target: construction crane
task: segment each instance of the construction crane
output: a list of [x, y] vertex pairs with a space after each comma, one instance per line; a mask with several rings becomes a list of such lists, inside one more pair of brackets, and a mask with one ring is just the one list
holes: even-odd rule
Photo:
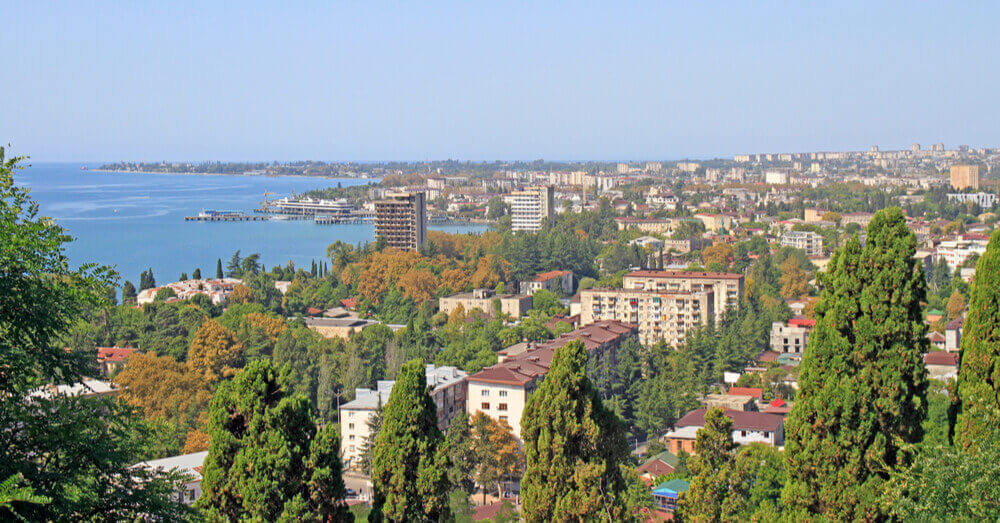
[[263, 195], [263, 199], [262, 210], [266, 212], [268, 209], [269, 204], [268, 199], [268, 195], [275, 195], [275, 193], [268, 192], [266, 188], [265, 187]]

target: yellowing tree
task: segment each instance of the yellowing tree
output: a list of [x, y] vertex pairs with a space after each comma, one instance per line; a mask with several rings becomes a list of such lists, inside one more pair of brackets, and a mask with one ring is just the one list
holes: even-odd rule
[[441, 284], [449, 287], [452, 291], [459, 292], [466, 290], [471, 284], [472, 281], [470, 272], [460, 268], [453, 269], [446, 269], [441, 274]]
[[964, 297], [958, 290], [954, 290], [949, 299], [947, 306], [947, 312], [949, 320], [959, 318], [965, 312], [966, 304]]
[[491, 254], [479, 259], [475, 270], [472, 276], [472, 283], [475, 288], [493, 288], [502, 281], [504, 280], [511, 267], [510, 262]]
[[215, 382], [225, 377], [229, 377], [236, 373], [238, 364], [242, 353], [242, 346], [237, 342], [235, 334], [215, 320], [207, 318], [196, 332], [189, 348], [187, 365], [189, 369], [209, 382]]
[[246, 285], [239, 284], [234, 287], [228, 297], [228, 301], [231, 303], [251, 303], [253, 299], [252, 290]]
[[433, 298], [438, 285], [437, 279], [431, 271], [426, 269], [411, 269], [399, 280], [399, 287], [405, 294], [416, 302], [419, 303]]
[[808, 277], [805, 271], [801, 269], [798, 262], [794, 258], [790, 257], [780, 265], [781, 275], [779, 278], [781, 296], [785, 298], [796, 298], [808, 293]]
[[128, 404], [140, 410], [146, 418], [169, 419], [193, 425], [197, 414], [206, 407], [211, 397], [211, 392], [201, 376], [193, 373], [183, 364], [168, 356], [158, 356], [152, 353], [140, 353], [130, 357], [125, 368], [115, 376], [114, 381], [120, 388], [119, 397]]
[[717, 243], [702, 250], [702, 260], [704, 265], [708, 267], [716, 263], [720, 264], [724, 266], [728, 266], [733, 255], [733, 249], [729, 244], [723, 243]]
[[286, 328], [286, 324], [283, 320], [255, 312], [252, 312], [245, 315], [242, 320], [244, 327], [251, 329], [257, 329], [261, 331], [273, 341], [277, 341], [278, 338]]

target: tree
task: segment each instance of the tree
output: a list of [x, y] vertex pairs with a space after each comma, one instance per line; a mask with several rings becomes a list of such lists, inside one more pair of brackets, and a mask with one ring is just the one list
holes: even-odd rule
[[689, 489], [680, 499], [678, 511], [683, 519], [690, 519], [700, 521], [720, 521], [722, 507], [728, 493], [728, 470], [732, 462], [736, 447], [732, 437], [732, 420], [722, 408], [716, 407], [708, 410], [705, 415], [703, 428], [697, 431], [694, 447], [696, 454], [688, 460], [688, 467], [693, 477]]
[[437, 426], [437, 415], [434, 402], [428, 394], [424, 366], [418, 360], [403, 364], [383, 412], [383, 422], [375, 443], [372, 479], [374, 495], [369, 521], [430, 521], [447, 519], [449, 514], [448, 493], [450, 489], [448, 478], [448, 457], [441, 442], [442, 436]]
[[520, 476], [524, 467], [524, 457], [517, 440], [508, 424], [504, 421], [498, 421], [478, 411], [471, 419], [472, 431], [472, 447], [476, 462], [476, 482], [483, 486], [484, 501], [487, 487], [496, 486], [498, 497], [502, 497], [501, 482]]
[[130, 304], [135, 302], [137, 298], [137, 291], [134, 285], [130, 281], [125, 281], [122, 287], [122, 304]]
[[418, 303], [432, 299], [438, 287], [437, 279], [431, 271], [426, 269], [411, 269], [399, 279], [399, 288], [409, 297]]
[[238, 304], [241, 303], [253, 303], [253, 292], [247, 285], [239, 284], [234, 286], [228, 297], [229, 302]]
[[187, 274], [186, 272], [182, 272], [178, 280], [179, 281], [185, 281], [189, 279]]
[[190, 370], [201, 376], [208, 382], [215, 382], [235, 374], [242, 354], [242, 347], [237, 341], [234, 333], [213, 319], [206, 319], [195, 333], [190, 345], [187, 364]]
[[344, 500], [346, 490], [341, 474], [338, 433], [332, 424], [318, 431], [308, 401], [304, 396], [287, 394], [284, 381], [269, 360], [258, 360], [250, 364], [232, 380], [221, 384], [211, 402], [209, 428], [211, 441], [203, 469], [203, 494], [197, 503], [210, 519], [231, 520], [297, 520], [352, 521]]
[[870, 222], [865, 247], [853, 238], [837, 251], [821, 279], [824, 289], [815, 310], [818, 318], [799, 368], [799, 389], [794, 407], [786, 423], [786, 449], [789, 479], [782, 496], [784, 506], [837, 519], [878, 519], [884, 517], [884, 508], [878, 501], [892, 472], [909, 465], [913, 457], [909, 445], [922, 439], [922, 423], [927, 411], [926, 391], [928, 384], [921, 356], [928, 348], [921, 304], [926, 292], [922, 270], [913, 259], [916, 241], [898, 207], [879, 211]]
[[193, 272], [192, 274], [192, 278], [196, 280], [198, 280], [202, 279], [200, 268], [196, 268]]
[[227, 267], [226, 272], [226, 276], [230, 277], [235, 278], [241, 277], [242, 273], [242, 265], [241, 254], [240, 250], [237, 250], [232, 257]]
[[961, 292], [955, 289], [949, 298], [947, 305], [947, 312], [949, 320], [957, 319], [961, 317], [965, 311], [966, 305], [964, 297]]
[[160, 419], [174, 423], [183, 435], [196, 428], [199, 414], [205, 410], [211, 398], [209, 385], [202, 376], [190, 371], [187, 366], [168, 356], [158, 356], [152, 353], [139, 353], [130, 357], [126, 366], [115, 376], [114, 381], [121, 389], [119, 397], [131, 406], [141, 411], [147, 419]]
[[707, 268], [715, 265], [723, 267], [728, 267], [733, 255], [733, 249], [729, 244], [720, 242], [708, 247], [704, 248], [701, 255], [703, 263]]
[[448, 475], [450, 483], [454, 488], [463, 490], [466, 495], [473, 492], [475, 485], [473, 475], [477, 462], [477, 456], [473, 444], [469, 415], [463, 412], [457, 415], [453, 416], [445, 436], [444, 446], [448, 454], [449, 460], [449, 470]]
[[582, 342], [573, 341], [555, 350], [549, 372], [536, 391], [529, 396], [522, 420], [522, 430], [526, 459], [526, 467], [522, 483], [523, 517], [529, 522], [559, 519], [600, 519], [613, 522], [626, 519], [629, 514], [624, 498], [628, 485], [621, 466], [629, 458], [623, 425], [616, 415], [604, 406], [597, 391], [586, 375], [587, 355]]
[[1000, 426], [1000, 337], [1000, 231], [996, 231], [992, 236], [985, 252], [979, 259], [970, 297], [967, 317], [963, 326], [957, 393], [959, 406], [954, 428], [954, 438], [956, 446], [964, 450], [975, 452], [990, 431]]
[[808, 292], [808, 276], [794, 257], [788, 257], [780, 266], [781, 275], [779, 279], [781, 296], [785, 298], [798, 298], [804, 295]]
[[222, 266], [221, 258], [217, 258], [216, 273], [216, 277], [217, 279], [221, 279], [225, 277]]
[[[181, 482], [178, 475], [131, 467], [142, 459], [149, 431], [131, 409], [111, 399], [52, 394], [31, 394], [34, 389], [51, 384], [79, 383], [88, 370], [94, 354], [65, 350], [64, 336], [74, 324], [104, 305], [105, 290], [115, 282], [111, 269], [87, 264], [73, 270], [65, 253], [65, 244], [72, 239], [52, 219], [40, 217], [28, 190], [14, 185], [13, 172], [21, 167], [22, 158], [5, 158], [5, 150], [0, 146], [0, 317], [0, 418], [0, 480], [5, 481], [0, 490], [0, 519], [17, 515], [29, 521], [132, 520], [138, 519], [183, 520], [189, 511], [173, 498], [173, 491]], [[47, 497], [48, 503], [32, 503]]]

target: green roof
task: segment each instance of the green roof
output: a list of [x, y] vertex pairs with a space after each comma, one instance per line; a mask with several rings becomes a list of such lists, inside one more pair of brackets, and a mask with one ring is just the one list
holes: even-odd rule
[[673, 494], [679, 494], [685, 492], [689, 487], [689, 482], [681, 479], [673, 479], [662, 483], [653, 489], [653, 493], [662, 495]]
[[675, 455], [669, 451], [664, 451], [648, 459], [644, 464], [650, 462], [654, 460], [659, 460], [664, 462], [672, 467], [676, 467], [679, 462], [679, 458]]

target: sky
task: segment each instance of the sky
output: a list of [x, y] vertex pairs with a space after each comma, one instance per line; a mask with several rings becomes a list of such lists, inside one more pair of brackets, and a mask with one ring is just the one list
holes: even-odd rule
[[0, 141], [35, 161], [284, 160], [366, 161], [397, 160], [667, 160], [729, 156], [742, 153], [906, 148], [912, 143], [1000, 147], [1000, 3], [996, 2], [486, 2], [348, 2], [172, 2], [0, 1]]

